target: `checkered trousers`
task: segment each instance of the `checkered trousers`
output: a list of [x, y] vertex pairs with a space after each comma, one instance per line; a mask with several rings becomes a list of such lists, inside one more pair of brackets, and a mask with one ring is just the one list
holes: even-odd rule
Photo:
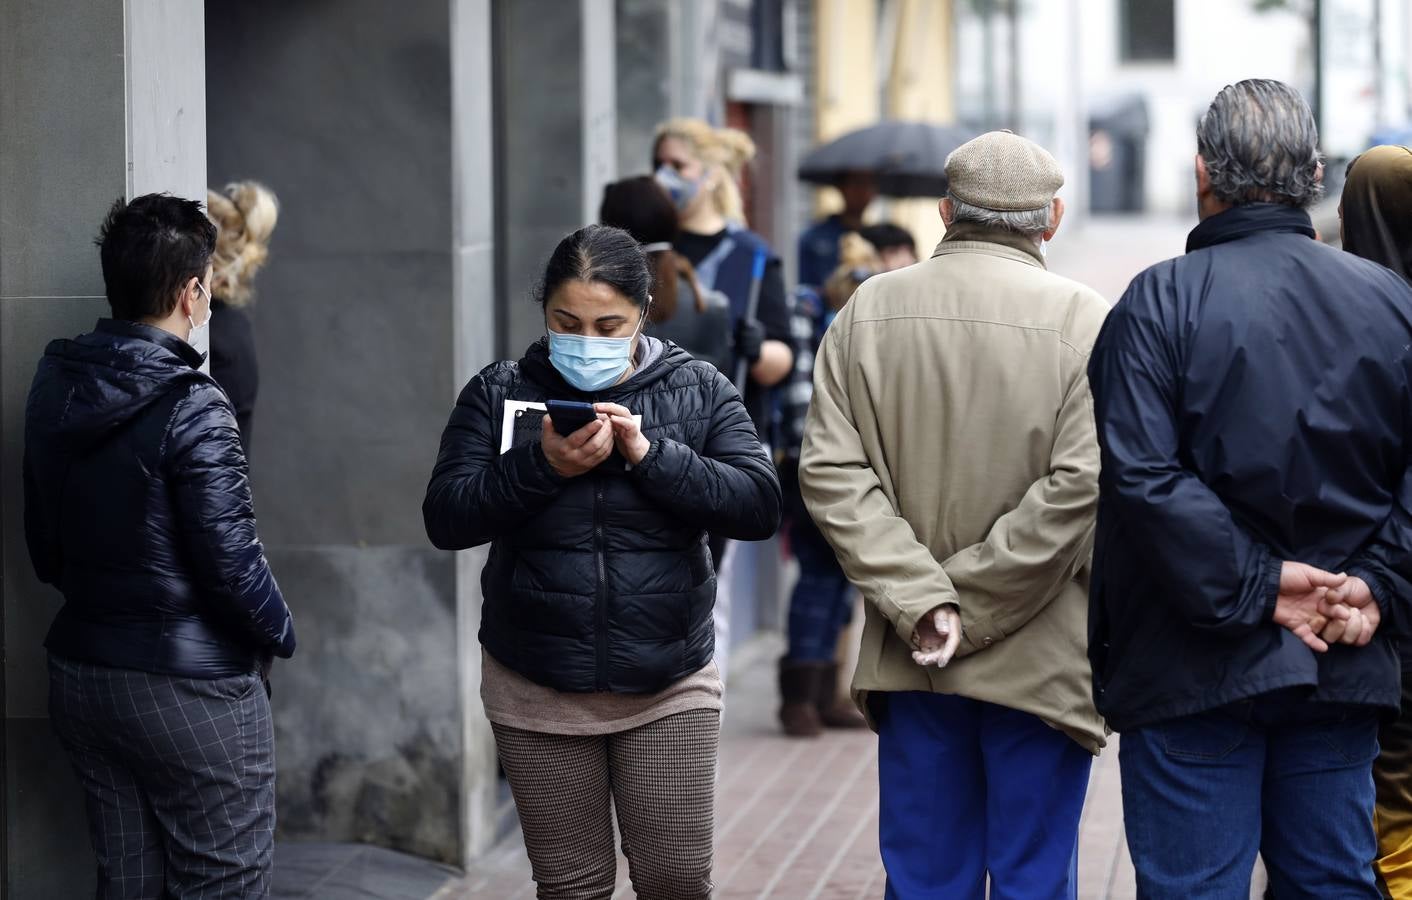
[[269, 893], [275, 819], [275, 774], [273, 728], [268, 698], [258, 673], [212, 680], [180, 678], [104, 667], [50, 656], [50, 720], [85, 791], [93, 846], [97, 857], [98, 898], [205, 900], [266, 897]]
[[688, 710], [621, 733], [587, 736], [555, 735], [492, 725], [500, 758], [511, 787], [540, 900], [609, 900], [614, 893], [617, 868], [613, 821], [614, 806], [633, 887], [639, 900], [707, 900], [711, 895], [715, 772], [721, 715], [715, 710]]

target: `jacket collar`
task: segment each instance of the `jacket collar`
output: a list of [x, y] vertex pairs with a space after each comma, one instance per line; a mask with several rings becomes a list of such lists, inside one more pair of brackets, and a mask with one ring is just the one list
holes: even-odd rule
[[1266, 232], [1294, 233], [1316, 238], [1316, 232], [1307, 211], [1289, 205], [1272, 203], [1253, 203], [1237, 206], [1203, 221], [1190, 232], [1186, 249], [1187, 253]]
[[932, 257], [962, 252], [980, 252], [1015, 260], [1046, 269], [1045, 260], [1038, 247], [1030, 238], [1007, 230], [992, 228], [968, 222], [957, 222], [948, 228]]
[[157, 345], [177, 356], [181, 361], [194, 369], [198, 369], [205, 362], [205, 355], [199, 352], [185, 341], [162, 329], [139, 322], [111, 319], [100, 319], [96, 327], [97, 331], [117, 336], [133, 338]]

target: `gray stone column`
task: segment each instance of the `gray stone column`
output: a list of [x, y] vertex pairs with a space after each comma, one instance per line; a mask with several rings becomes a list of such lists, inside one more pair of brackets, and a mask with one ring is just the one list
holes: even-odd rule
[[[451, 0], [453, 162], [452, 220], [455, 252], [453, 276], [454, 370], [444, 384], [443, 401], [448, 406], [471, 377], [495, 358], [495, 324], [501, 313], [495, 298], [494, 188], [491, 0]], [[487, 547], [457, 554], [456, 602], [459, 627], [461, 702], [464, 753], [462, 803], [463, 854], [468, 860], [488, 850], [497, 839], [497, 759], [490, 727], [482, 712], [479, 699], [481, 650], [478, 639], [481, 608], [480, 574], [487, 557]]]
[[507, 305], [500, 326], [500, 353], [516, 358], [544, 333], [543, 316], [529, 298], [549, 256], [562, 236], [595, 220], [603, 186], [617, 177], [614, 4], [609, 0], [495, 0], [497, 77], [496, 140], [500, 252], [500, 293]]
[[266, 183], [281, 200], [281, 216], [251, 310], [261, 367], [261, 391], [255, 411], [252, 477], [262, 538], [294, 615], [300, 645], [294, 661], [275, 666], [281, 840], [365, 841], [458, 865], [491, 841], [495, 781], [494, 756], [478, 703], [478, 554], [449, 555], [429, 546], [420, 509], [442, 430], [461, 384], [490, 360], [494, 321], [488, 0], [425, 0], [396, 4], [373, 0], [320, 4], [249, 0], [209, 7], [207, 29], [212, 183], [253, 177]]
[[4, 740], [4, 836], [0, 895], [17, 899], [92, 895], [93, 867], [80, 793], [46, 720], [47, 676], [42, 640], [60, 601], [58, 593], [35, 580], [23, 538], [21, 477], [24, 402], [36, 363], [48, 340], [87, 331], [107, 311], [94, 236], [105, 211], [116, 199], [159, 190], [201, 199], [206, 179], [203, 4], [175, 0], [0, 0], [0, 498], [3, 502], [0, 537], [3, 544]]

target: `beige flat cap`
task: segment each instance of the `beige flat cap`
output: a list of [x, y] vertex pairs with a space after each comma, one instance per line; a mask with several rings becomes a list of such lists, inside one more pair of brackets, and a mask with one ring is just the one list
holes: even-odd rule
[[1008, 131], [994, 131], [981, 135], [958, 148], [948, 157], [945, 167], [951, 197], [970, 205], [994, 211], [1013, 212], [1037, 210], [1048, 206], [1065, 180], [1057, 160], [1036, 143]]

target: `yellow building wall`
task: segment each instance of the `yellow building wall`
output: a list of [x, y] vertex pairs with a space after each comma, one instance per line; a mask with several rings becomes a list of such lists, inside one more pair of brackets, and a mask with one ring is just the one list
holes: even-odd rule
[[[954, 76], [954, 25], [952, 0], [901, 0], [902, 8], [892, 70], [887, 92], [890, 118], [948, 123], [955, 120]], [[892, 202], [886, 213], [888, 219], [908, 229], [916, 239], [920, 257], [927, 258], [944, 233], [937, 207], [937, 199], [913, 199]]]
[[[818, 88], [815, 137], [821, 144], [852, 130], [889, 118], [947, 123], [954, 120], [953, 35], [953, 0], [891, 0], [894, 32], [879, 36], [879, 23], [882, 4], [877, 0], [815, 0], [816, 82]], [[943, 233], [935, 199], [893, 200], [882, 199], [872, 207], [867, 219], [893, 221], [915, 234], [920, 256], [928, 257]], [[822, 216], [838, 211], [843, 205], [837, 192], [829, 187], [816, 190], [815, 211]], [[880, 38], [892, 47], [890, 66], [879, 60]]]
[[[815, 63], [816, 69], [817, 100], [814, 135], [817, 142], [824, 143], [852, 130], [876, 123], [881, 117], [877, 56], [878, 0], [816, 0], [814, 17], [816, 45]], [[820, 217], [842, 210], [842, 199], [833, 188], [821, 188], [816, 191], [815, 209]]]

